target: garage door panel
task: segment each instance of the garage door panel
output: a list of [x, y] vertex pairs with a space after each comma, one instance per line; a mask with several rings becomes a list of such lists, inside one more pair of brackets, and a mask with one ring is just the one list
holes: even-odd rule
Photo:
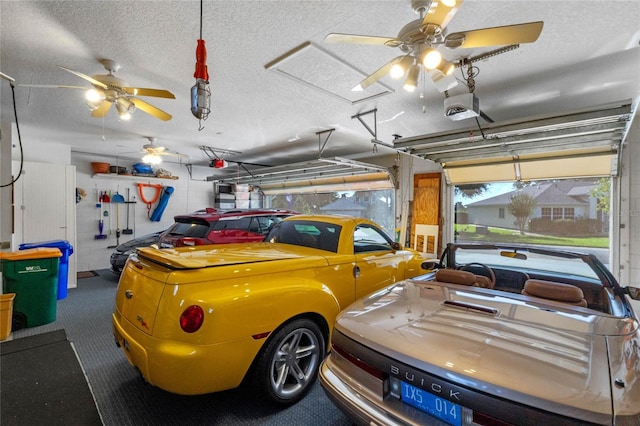
[[611, 174], [616, 157], [609, 154], [607, 155], [585, 157], [571, 157], [552, 159], [547, 159], [529, 162], [519, 163], [521, 180], [533, 180], [559, 178], [571, 178], [586, 177], [607, 176]]

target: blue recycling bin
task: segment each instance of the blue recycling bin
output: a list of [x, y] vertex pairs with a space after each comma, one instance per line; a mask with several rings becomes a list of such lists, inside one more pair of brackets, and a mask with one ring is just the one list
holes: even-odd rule
[[52, 240], [50, 241], [31, 243], [24, 243], [19, 245], [19, 250], [31, 249], [40, 247], [51, 248], [58, 248], [62, 254], [60, 258], [58, 272], [58, 279], [57, 300], [65, 299], [67, 297], [68, 277], [68, 263], [69, 257], [73, 252], [73, 246], [66, 240]]

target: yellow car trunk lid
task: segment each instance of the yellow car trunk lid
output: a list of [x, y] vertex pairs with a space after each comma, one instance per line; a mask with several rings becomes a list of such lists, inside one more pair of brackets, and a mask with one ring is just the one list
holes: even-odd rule
[[[189, 247], [181, 247], [173, 249], [166, 249], [144, 248], [139, 249], [139, 257], [174, 270], [193, 269], [250, 263], [264, 262], [289, 259], [308, 258], [312, 253], [317, 255], [318, 251], [304, 247], [283, 244], [261, 243], [243, 243], [239, 244], [212, 245]], [[323, 258], [323, 262], [327, 261]]]

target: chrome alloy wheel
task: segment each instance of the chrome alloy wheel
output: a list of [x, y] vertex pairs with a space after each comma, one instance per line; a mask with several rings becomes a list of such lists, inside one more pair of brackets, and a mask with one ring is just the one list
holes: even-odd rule
[[294, 399], [307, 388], [310, 382], [315, 379], [321, 358], [323, 347], [318, 336], [314, 331], [307, 328], [297, 328], [287, 334], [280, 340], [271, 360], [269, 370], [270, 383], [273, 394], [284, 400]]

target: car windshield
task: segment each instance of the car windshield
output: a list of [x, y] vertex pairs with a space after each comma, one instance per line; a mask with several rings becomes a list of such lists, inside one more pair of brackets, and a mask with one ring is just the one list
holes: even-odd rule
[[495, 247], [464, 247], [455, 247], [455, 262], [457, 267], [471, 263], [480, 263], [492, 267], [519, 270], [523, 272], [534, 273], [538, 272], [543, 274], [551, 272], [568, 277], [585, 278], [599, 280], [598, 276], [592, 267], [577, 255], [565, 254], [556, 254], [543, 250]]

